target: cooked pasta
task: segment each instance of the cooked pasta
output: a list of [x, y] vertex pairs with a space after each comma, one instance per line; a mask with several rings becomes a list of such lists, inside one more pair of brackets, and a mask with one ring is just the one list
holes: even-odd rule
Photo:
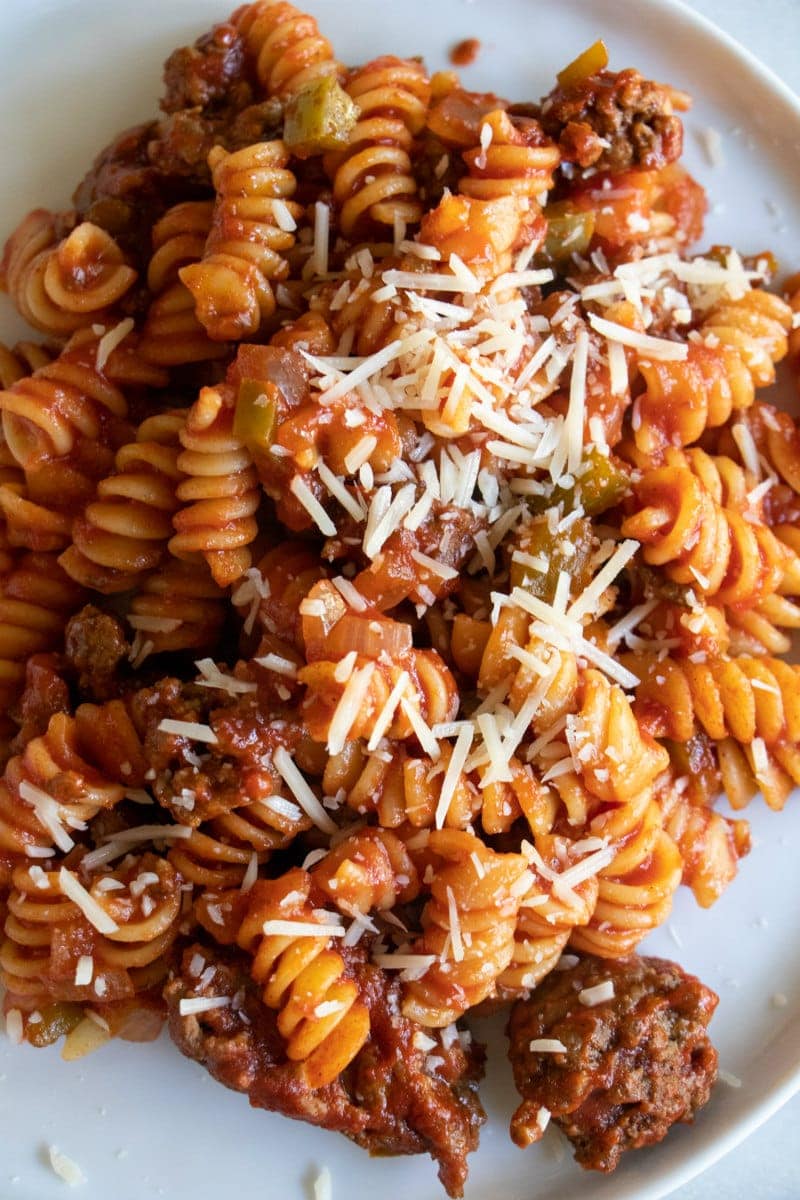
[[277, 3], [266, 0], [257, 0], [236, 10], [232, 20], [244, 39], [247, 50], [254, 61], [259, 80], [266, 95], [285, 97], [301, 90], [304, 85], [319, 78], [340, 73], [343, 69], [335, 59], [329, 42], [321, 35], [316, 20], [283, 0]]
[[239, 339], [255, 333], [275, 309], [275, 299], [270, 281], [287, 277], [290, 269], [283, 255], [295, 244], [294, 231], [301, 209], [291, 201], [297, 180], [287, 166], [290, 156], [281, 141], [256, 144], [230, 154], [218, 146], [208, 155], [217, 195], [212, 222], [201, 261], [179, 268], [180, 279], [194, 297], [196, 315], [211, 338], [218, 340]]
[[48, 335], [64, 338], [81, 327], [107, 319], [135, 282], [137, 275], [110, 234], [91, 222], [82, 222], [59, 240], [59, 229], [68, 225], [69, 217], [38, 210], [26, 217], [7, 243], [3, 264], [3, 284], [23, 317], [35, 328]]
[[228, 351], [225, 344], [212, 341], [197, 318], [192, 294], [179, 277], [180, 268], [202, 260], [213, 217], [213, 204], [208, 201], [187, 201], [173, 205], [154, 226], [152, 232], [153, 252], [147, 269], [147, 285], [153, 296], [142, 328], [141, 353], [148, 361], [166, 367], [224, 357]]
[[[168, 59], [161, 117], [122, 135], [101, 153], [65, 213], [34, 209], [7, 238], [0, 276], [20, 314], [49, 340], [0, 345], [0, 917], [0, 975], [9, 1027], [34, 1046], [63, 1040], [68, 1059], [108, 1039], [153, 1037], [165, 1016], [178, 1047], [257, 1105], [342, 1131], [377, 1154], [431, 1151], [450, 1194], [459, 1197], [483, 1116], [475, 1094], [484, 1052], [462, 1021], [514, 1004], [517, 1027], [575, 976], [585, 1025], [631, 1015], [612, 983], [639, 971], [636, 947], [667, 920], [681, 881], [705, 909], [732, 884], [752, 839], [740, 811], [757, 795], [779, 810], [800, 780], [800, 668], [783, 661], [800, 621], [800, 422], [772, 402], [774, 380], [800, 363], [798, 276], [775, 294], [772, 255], [744, 259], [728, 246], [700, 252], [706, 193], [681, 165], [683, 94], [632, 71], [610, 72], [601, 42], [571, 64], [540, 103], [469, 91], [452, 71], [430, 75], [420, 58], [387, 54], [344, 67], [314, 19], [283, 0], [258, 0]], [[570, 1056], [560, 1039], [526, 1039], [525, 1059]], [[525, 1100], [514, 1136], [536, 1141], [542, 1107]]]
[[[434, 957], [423, 978], [406, 985], [402, 1011], [425, 1026], [438, 1027], [449, 1025], [467, 1010], [489, 997], [512, 959], [517, 915], [521, 902], [529, 887], [526, 858], [518, 854], [496, 854], [470, 832], [432, 831], [426, 849], [441, 864], [431, 886], [431, 895], [422, 914], [423, 936], [414, 948], [417, 953]], [[447, 944], [451, 948], [443, 963], [440, 959]]]
[[671, 580], [697, 588], [704, 595], [716, 597], [719, 602], [741, 606], [782, 591], [792, 594], [800, 583], [796, 556], [761, 519], [748, 500], [748, 482], [742, 469], [722, 455], [716, 459], [695, 448], [684, 453], [667, 451], [664, 466], [648, 469], [633, 490], [638, 511], [624, 520], [621, 531], [643, 543], [645, 562], [663, 567]]
[[235, 433], [233, 396], [229, 388], [204, 388], [188, 415], [179, 435], [184, 450], [177, 458], [177, 470], [187, 477], [177, 486], [176, 497], [181, 506], [173, 518], [175, 533], [169, 543], [170, 552], [177, 558], [185, 559], [201, 554], [205, 557], [216, 582], [222, 586], [235, 581], [249, 568], [251, 561], [249, 546], [258, 532], [254, 514], [259, 504], [258, 480], [249, 452]]
[[416, 198], [417, 188], [411, 161], [414, 137], [422, 131], [430, 95], [430, 86], [427, 74], [419, 62], [384, 56], [352, 72], [346, 81], [346, 91], [359, 108], [359, 118], [351, 133], [346, 153], [329, 161], [329, 171], [332, 175], [334, 199], [339, 208], [339, 220], [343, 233], [349, 236], [372, 223], [393, 228], [397, 221], [408, 225], [417, 223], [422, 215], [422, 206]]
[[156, 568], [166, 552], [166, 544], [173, 531], [171, 517], [178, 506], [176, 487], [183, 476], [176, 465], [180, 448], [179, 435], [184, 426], [185, 415], [176, 409], [149, 418], [139, 426], [136, 441], [120, 448], [116, 455], [114, 473], [98, 484], [96, 496], [72, 527], [72, 544], [59, 558], [60, 563], [70, 576], [82, 585], [107, 594], [131, 590], [145, 573]]
[[[348, 978], [343, 958], [331, 945], [331, 936], [325, 933], [326, 919], [318, 915], [310, 902], [311, 878], [297, 869], [274, 882], [261, 881], [256, 885], [239, 933], [239, 944], [253, 955], [252, 972], [256, 981], [263, 986], [264, 1003], [279, 1010], [278, 1029], [286, 1040], [288, 1059], [304, 1064], [301, 1077], [311, 1089], [318, 1089], [336, 1078], [355, 1057], [369, 1034], [369, 1013], [352, 978]], [[272, 922], [280, 926], [293, 922], [306, 929], [302, 936], [268, 931]], [[320, 936], [307, 936], [307, 926], [320, 926]]]
[[7, 570], [0, 579], [0, 706], [7, 709], [22, 691], [26, 660], [35, 653], [61, 648], [66, 618], [80, 605], [84, 595], [83, 589], [66, 575], [54, 555], [43, 553], [26, 553], [18, 557], [11, 551]]

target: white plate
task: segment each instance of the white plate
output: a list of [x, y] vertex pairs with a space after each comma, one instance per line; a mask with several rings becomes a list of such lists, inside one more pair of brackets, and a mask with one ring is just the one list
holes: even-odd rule
[[[711, 191], [707, 241], [730, 241], [746, 253], [773, 246], [787, 270], [800, 268], [800, 229], [786, 226], [800, 195], [800, 105], [774, 77], [713, 27], [670, 0], [626, 6], [616, 0], [404, 0], [399, 5], [366, 0], [310, 0], [344, 58], [359, 62], [382, 52], [425, 53], [429, 67], [444, 67], [449, 46], [473, 35], [484, 43], [477, 64], [463, 72], [468, 85], [529, 99], [549, 89], [554, 72], [600, 34], [609, 41], [614, 68], [632, 65], [694, 93], [697, 105], [687, 120], [687, 163]], [[405, 1195], [431, 1200], [441, 1195], [432, 1164], [426, 1159], [372, 1160], [341, 1137], [249, 1109], [245, 1098], [225, 1090], [163, 1039], [147, 1047], [114, 1044], [76, 1065], [63, 1064], [57, 1052], [15, 1048], [0, 1039], [0, 1196], [24, 1200], [56, 1200], [65, 1187], [48, 1169], [42, 1148], [54, 1143], [82, 1166], [89, 1180], [76, 1194], [84, 1200], [139, 1200], [143, 1194], [195, 1200], [218, 1192], [241, 1198], [304, 1200], [321, 1164], [332, 1168], [335, 1197], [358, 1200]], [[782, 816], [751, 806], [756, 844], [733, 886], [710, 913], [699, 911], [688, 894], [679, 895], [669, 929], [651, 938], [645, 949], [677, 959], [718, 990], [722, 1001], [712, 1029], [723, 1067], [743, 1080], [740, 1090], [721, 1085], [693, 1128], [676, 1129], [658, 1149], [633, 1154], [610, 1179], [582, 1172], [551, 1143], [523, 1153], [512, 1146], [505, 1131], [515, 1099], [500, 1032], [492, 1032], [490, 1071], [482, 1093], [490, 1118], [472, 1162], [467, 1200], [625, 1200], [656, 1200], [704, 1169], [749, 1133], [800, 1086], [800, 968], [795, 951], [800, 910], [800, 878], [794, 846], [800, 845], [800, 810], [795, 799]], [[63, 206], [96, 151], [120, 129], [155, 112], [163, 57], [226, 15], [226, 0], [138, 0], [134, 5], [95, 0], [2, 0], [0, 10], [0, 145], [4, 147], [0, 197], [3, 234], [33, 205]], [[712, 169], [702, 155], [697, 133], [710, 124], [722, 133], [725, 164]], [[7, 305], [0, 314], [5, 334], [19, 330]], [[771, 995], [779, 990], [789, 998], [785, 1008], [772, 1007]]]

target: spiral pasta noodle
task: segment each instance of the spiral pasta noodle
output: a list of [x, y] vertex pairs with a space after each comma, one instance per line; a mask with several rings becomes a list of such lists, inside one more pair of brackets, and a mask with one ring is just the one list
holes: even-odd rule
[[747, 822], [742, 820], [731, 821], [712, 809], [691, 802], [686, 791], [679, 788], [676, 781], [670, 781], [667, 785], [658, 789], [658, 801], [664, 817], [664, 828], [678, 846], [683, 862], [683, 883], [690, 887], [698, 903], [703, 907], [712, 906], [737, 875], [739, 859], [750, 850], [750, 838]]
[[[239, 944], [253, 955], [252, 975], [263, 988], [264, 1003], [278, 1010], [278, 1030], [285, 1039], [289, 1060], [302, 1064], [302, 1077], [311, 1089], [320, 1088], [335, 1078], [359, 1052], [370, 1031], [369, 1011], [359, 996], [357, 984], [348, 976], [344, 959], [331, 945], [332, 938], [325, 933], [325, 921], [317, 917], [308, 899], [312, 882], [306, 873], [295, 869], [274, 882], [261, 881], [255, 886], [238, 938]], [[272, 920], [321, 926], [319, 936], [297, 936], [265, 932]]]
[[655, 454], [668, 445], [686, 446], [698, 440], [705, 430], [719, 427], [729, 419], [733, 410], [748, 409], [753, 403], [756, 389], [774, 382], [776, 365], [787, 353], [787, 332], [791, 327], [791, 309], [780, 298], [760, 290], [751, 290], [738, 300], [729, 300], [712, 308], [700, 327], [701, 341], [689, 344], [686, 362], [678, 363], [640, 361], [639, 368], [648, 388], [637, 401], [639, 424], [635, 431], [636, 444], [644, 453]]
[[93, 458], [84, 453], [78, 461], [77, 471], [97, 478], [104, 470], [109, 456], [130, 430], [127, 421], [128, 405], [123, 386], [162, 386], [167, 380], [158, 369], [145, 363], [138, 353], [136, 338], [126, 337], [100, 366], [100, 345], [96, 334], [88, 338], [77, 336], [55, 360], [0, 392], [0, 405], [5, 439], [15, 459], [28, 474], [85, 449], [88, 442], [92, 444]]
[[631, 952], [641, 939], [666, 918], [681, 877], [681, 858], [671, 837], [664, 830], [661, 812], [654, 798], [653, 782], [668, 765], [668, 753], [640, 728], [625, 694], [596, 671], [587, 671], [584, 678], [584, 696], [575, 724], [579, 740], [593, 749], [581, 763], [580, 781], [596, 804], [611, 806], [592, 817], [590, 808], [589, 833], [607, 840], [612, 855], [608, 864], [600, 869], [598, 899], [589, 923], [572, 932], [571, 945], [602, 957], [619, 957]]
[[213, 217], [213, 203], [208, 201], [185, 201], [170, 208], [152, 229], [153, 253], [148, 264], [147, 285], [153, 296], [143, 324], [140, 348], [143, 357], [156, 364], [167, 367], [224, 357], [228, 349], [224, 343], [212, 341], [196, 317], [194, 300], [189, 290], [179, 277], [180, 268], [202, 260]]
[[[102, 809], [112, 807], [122, 799], [125, 788], [85, 759], [81, 735], [86, 733], [74, 718], [58, 712], [50, 721], [46, 734], [29, 742], [22, 754], [11, 759], [0, 783], [0, 854], [14, 858], [24, 856], [30, 848], [50, 849], [57, 837], [61, 848], [70, 848], [73, 842], [69, 829], [80, 829]], [[64, 796], [59, 794], [60, 780], [67, 782]]]
[[490, 200], [508, 196], [525, 197], [536, 202], [552, 188], [554, 173], [560, 161], [559, 150], [544, 134], [537, 121], [525, 118], [512, 118], [505, 110], [499, 109], [486, 115], [481, 121], [481, 137], [486, 129], [491, 135], [487, 145], [482, 143], [463, 152], [463, 156], [469, 171], [459, 184], [459, 190], [464, 194], [480, 200]]
[[66, 618], [80, 604], [84, 594], [82, 588], [69, 578], [52, 554], [27, 553], [20, 560], [11, 562], [9, 572], [0, 579], [0, 706], [7, 709], [22, 689], [26, 660], [35, 653], [57, 649], [61, 646]]
[[798, 722], [798, 669], [782, 660], [769, 657], [742, 656], [701, 662], [682, 661], [652, 662], [645, 658], [641, 661], [642, 681], [637, 691], [637, 705], [648, 712], [655, 734], [685, 743], [699, 727], [714, 741], [724, 788], [734, 808], [742, 808], [759, 789], [770, 807], [781, 808], [800, 771], [797, 746], [800, 729]]
[[3, 261], [3, 275], [6, 288], [20, 313], [29, 323], [44, 333], [63, 338], [81, 327], [106, 317], [131, 288], [137, 277], [137, 272], [127, 264], [120, 248], [107, 232], [91, 222], [83, 222], [58, 241], [59, 218], [43, 210], [37, 210], [26, 217], [7, 243]]
[[339, 222], [344, 235], [351, 235], [366, 223], [393, 227], [396, 221], [412, 224], [419, 222], [423, 208], [416, 198], [417, 188], [410, 157], [414, 139], [422, 130], [430, 97], [430, 83], [424, 68], [417, 62], [384, 56], [356, 70], [347, 78], [346, 91], [359, 108], [359, 119], [351, 133], [348, 147], [344, 155], [330, 158], [328, 169], [332, 175], [334, 200], [339, 210]]
[[726, 604], [744, 604], [784, 589], [792, 592], [797, 559], [758, 518], [747, 520], [740, 501], [745, 473], [725, 455], [714, 458], [697, 449], [685, 452], [667, 451], [665, 465], [646, 471], [633, 491], [637, 510], [623, 521], [622, 531], [643, 543], [645, 561], [662, 567], [671, 579], [698, 588], [701, 593]]
[[[424, 755], [410, 755], [402, 749], [395, 749], [389, 754], [369, 754], [360, 741], [349, 741], [341, 752], [330, 757], [322, 778], [324, 793], [333, 797], [343, 794], [348, 807], [361, 816], [374, 813], [383, 829], [398, 829], [404, 826], [421, 829], [433, 828], [440, 800], [443, 780], [451, 758], [451, 750], [445, 748], [436, 762]], [[481, 795], [474, 781], [462, 770], [455, 781], [445, 820], [446, 828], [467, 829], [481, 808]]]
[[[297, 675], [307, 692], [302, 707], [305, 723], [312, 737], [318, 741], [327, 741], [332, 752], [339, 752], [343, 739], [369, 736], [380, 714], [396, 694], [397, 702], [385, 733], [388, 737], [403, 740], [419, 737], [419, 720], [429, 726], [453, 719], [457, 706], [457, 691], [451, 673], [435, 651], [412, 650], [387, 662], [356, 654], [350, 679], [343, 680], [338, 661], [316, 661], [304, 667]], [[354, 710], [351, 698], [354, 692], [358, 693], [358, 708]], [[346, 732], [343, 736], [339, 730], [346, 727]]]
[[259, 865], [268, 861], [273, 852], [288, 847], [296, 836], [310, 827], [311, 822], [292, 802], [280, 797], [276, 799], [258, 800], [241, 808], [218, 816], [194, 829], [190, 837], [176, 844], [170, 852], [170, 860], [183, 878], [197, 887], [220, 891], [240, 886], [254, 855]]
[[205, 563], [170, 560], [158, 571], [146, 578], [131, 598], [127, 613], [128, 624], [134, 631], [134, 643], [131, 649], [131, 662], [142, 661], [150, 654], [159, 654], [179, 650], [193, 650], [215, 645], [225, 620], [224, 592], [214, 581]]
[[209, 159], [217, 196], [212, 223], [201, 261], [181, 268], [178, 275], [193, 297], [197, 317], [213, 340], [241, 339], [255, 333], [276, 309], [271, 281], [285, 278], [290, 271], [284, 255], [295, 243], [294, 230], [302, 209], [291, 201], [297, 180], [287, 166], [290, 156], [280, 140], [255, 144], [229, 154], [220, 146], [211, 151]]
[[303, 13], [287, 2], [273, 3], [258, 1], [238, 8], [232, 19], [238, 31], [244, 38], [248, 53], [254, 59], [257, 75], [266, 95], [287, 98], [314, 80], [340, 74], [343, 69], [334, 57], [330, 43], [320, 34], [316, 19]]
[[323, 891], [331, 902], [345, 913], [368, 913], [373, 910], [390, 910], [398, 903], [406, 903], [414, 899], [420, 890], [417, 869], [403, 841], [388, 829], [367, 828], [342, 839], [311, 872], [315, 885]]
[[[87, 881], [90, 897], [104, 911], [115, 928], [102, 935], [86, 922], [76, 904], [63, 893], [57, 871], [38, 869], [27, 866], [14, 870], [0, 955], [0, 977], [12, 1000], [29, 1009], [61, 1001], [89, 1003], [102, 1011], [156, 985], [167, 973], [169, 950], [177, 935], [181, 906], [180, 879], [168, 862], [150, 853], [129, 858], [121, 868], [99, 872]], [[86, 983], [77, 965], [84, 960], [90, 969]]]
[[182, 475], [177, 466], [180, 432], [184, 424], [184, 414], [178, 410], [153, 416], [139, 426], [136, 441], [120, 448], [115, 459], [115, 472], [98, 484], [96, 496], [72, 527], [72, 544], [60, 557], [59, 562], [71, 577], [84, 586], [108, 594], [129, 590], [137, 584], [145, 573], [156, 568], [162, 559], [173, 531], [171, 517], [178, 505], [176, 487]]
[[564, 871], [564, 860], [569, 861], [569, 842], [545, 833], [534, 840], [539, 861], [531, 864], [535, 885], [521, 903], [514, 934], [514, 946], [509, 966], [499, 975], [497, 983], [498, 993], [504, 998], [527, 994], [555, 967], [574, 930], [590, 921], [597, 902], [600, 884], [594, 875], [581, 880], [573, 886], [560, 882], [559, 877]]
[[431, 886], [431, 897], [423, 911], [423, 934], [414, 951], [433, 959], [422, 977], [405, 985], [402, 1012], [425, 1026], [440, 1027], [450, 1024], [463, 1012], [487, 998], [512, 960], [517, 915], [522, 898], [530, 884], [525, 857], [515, 854], [496, 854], [470, 832], [449, 830], [431, 832], [427, 849], [443, 861]]
[[204, 388], [188, 414], [180, 435], [183, 452], [178, 456], [177, 469], [187, 477], [178, 486], [176, 494], [181, 506], [173, 518], [175, 533], [168, 546], [174, 556], [184, 559], [201, 554], [207, 561], [215, 581], [222, 586], [235, 581], [251, 566], [251, 555], [248, 548], [258, 532], [254, 516], [259, 504], [258, 478], [249, 452], [233, 431], [234, 409], [231, 388]]

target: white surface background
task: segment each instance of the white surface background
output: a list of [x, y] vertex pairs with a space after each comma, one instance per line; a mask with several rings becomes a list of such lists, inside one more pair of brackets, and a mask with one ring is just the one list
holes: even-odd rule
[[[797, 1131], [800, 1126], [800, 1098], [799, 1094], [760, 1129], [719, 1163], [673, 1194], [681, 1200], [790, 1200], [800, 1196], [800, 1154], [797, 1150]], [[800, 0], [688, 0], [690, 6], [713, 21], [743, 44], [800, 94]], [[791, 214], [790, 220], [798, 221], [799, 214]]]

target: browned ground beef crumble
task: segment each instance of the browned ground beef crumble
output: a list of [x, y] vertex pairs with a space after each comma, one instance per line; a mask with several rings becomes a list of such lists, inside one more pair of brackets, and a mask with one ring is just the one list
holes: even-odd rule
[[603, 71], [567, 88], [557, 87], [542, 103], [540, 118], [545, 132], [557, 142], [565, 160], [580, 167], [619, 172], [634, 167], [657, 169], [678, 159], [682, 150], [682, 122], [671, 111], [670, 92], [660, 84], [647, 80], [636, 70], [630, 69], [617, 73]]
[[[715, 993], [671, 961], [634, 955], [621, 961], [585, 957], [572, 969], [550, 973], [529, 999], [516, 1002], [509, 1021], [510, 1055], [515, 1081], [523, 1100], [512, 1119], [511, 1134], [517, 1144], [524, 1147], [541, 1136], [540, 1108], [545, 1108], [574, 1145], [576, 1160], [586, 1168], [612, 1172], [624, 1151], [660, 1142], [675, 1122], [692, 1122], [695, 1113], [706, 1103], [717, 1076], [717, 1054], [708, 1037], [707, 1027], [719, 1000]], [[580, 1002], [580, 992], [609, 980], [614, 984], [614, 998], [592, 1007]], [[531, 1051], [530, 1042], [543, 1038], [559, 1040], [567, 1049], [562, 1053]]]

